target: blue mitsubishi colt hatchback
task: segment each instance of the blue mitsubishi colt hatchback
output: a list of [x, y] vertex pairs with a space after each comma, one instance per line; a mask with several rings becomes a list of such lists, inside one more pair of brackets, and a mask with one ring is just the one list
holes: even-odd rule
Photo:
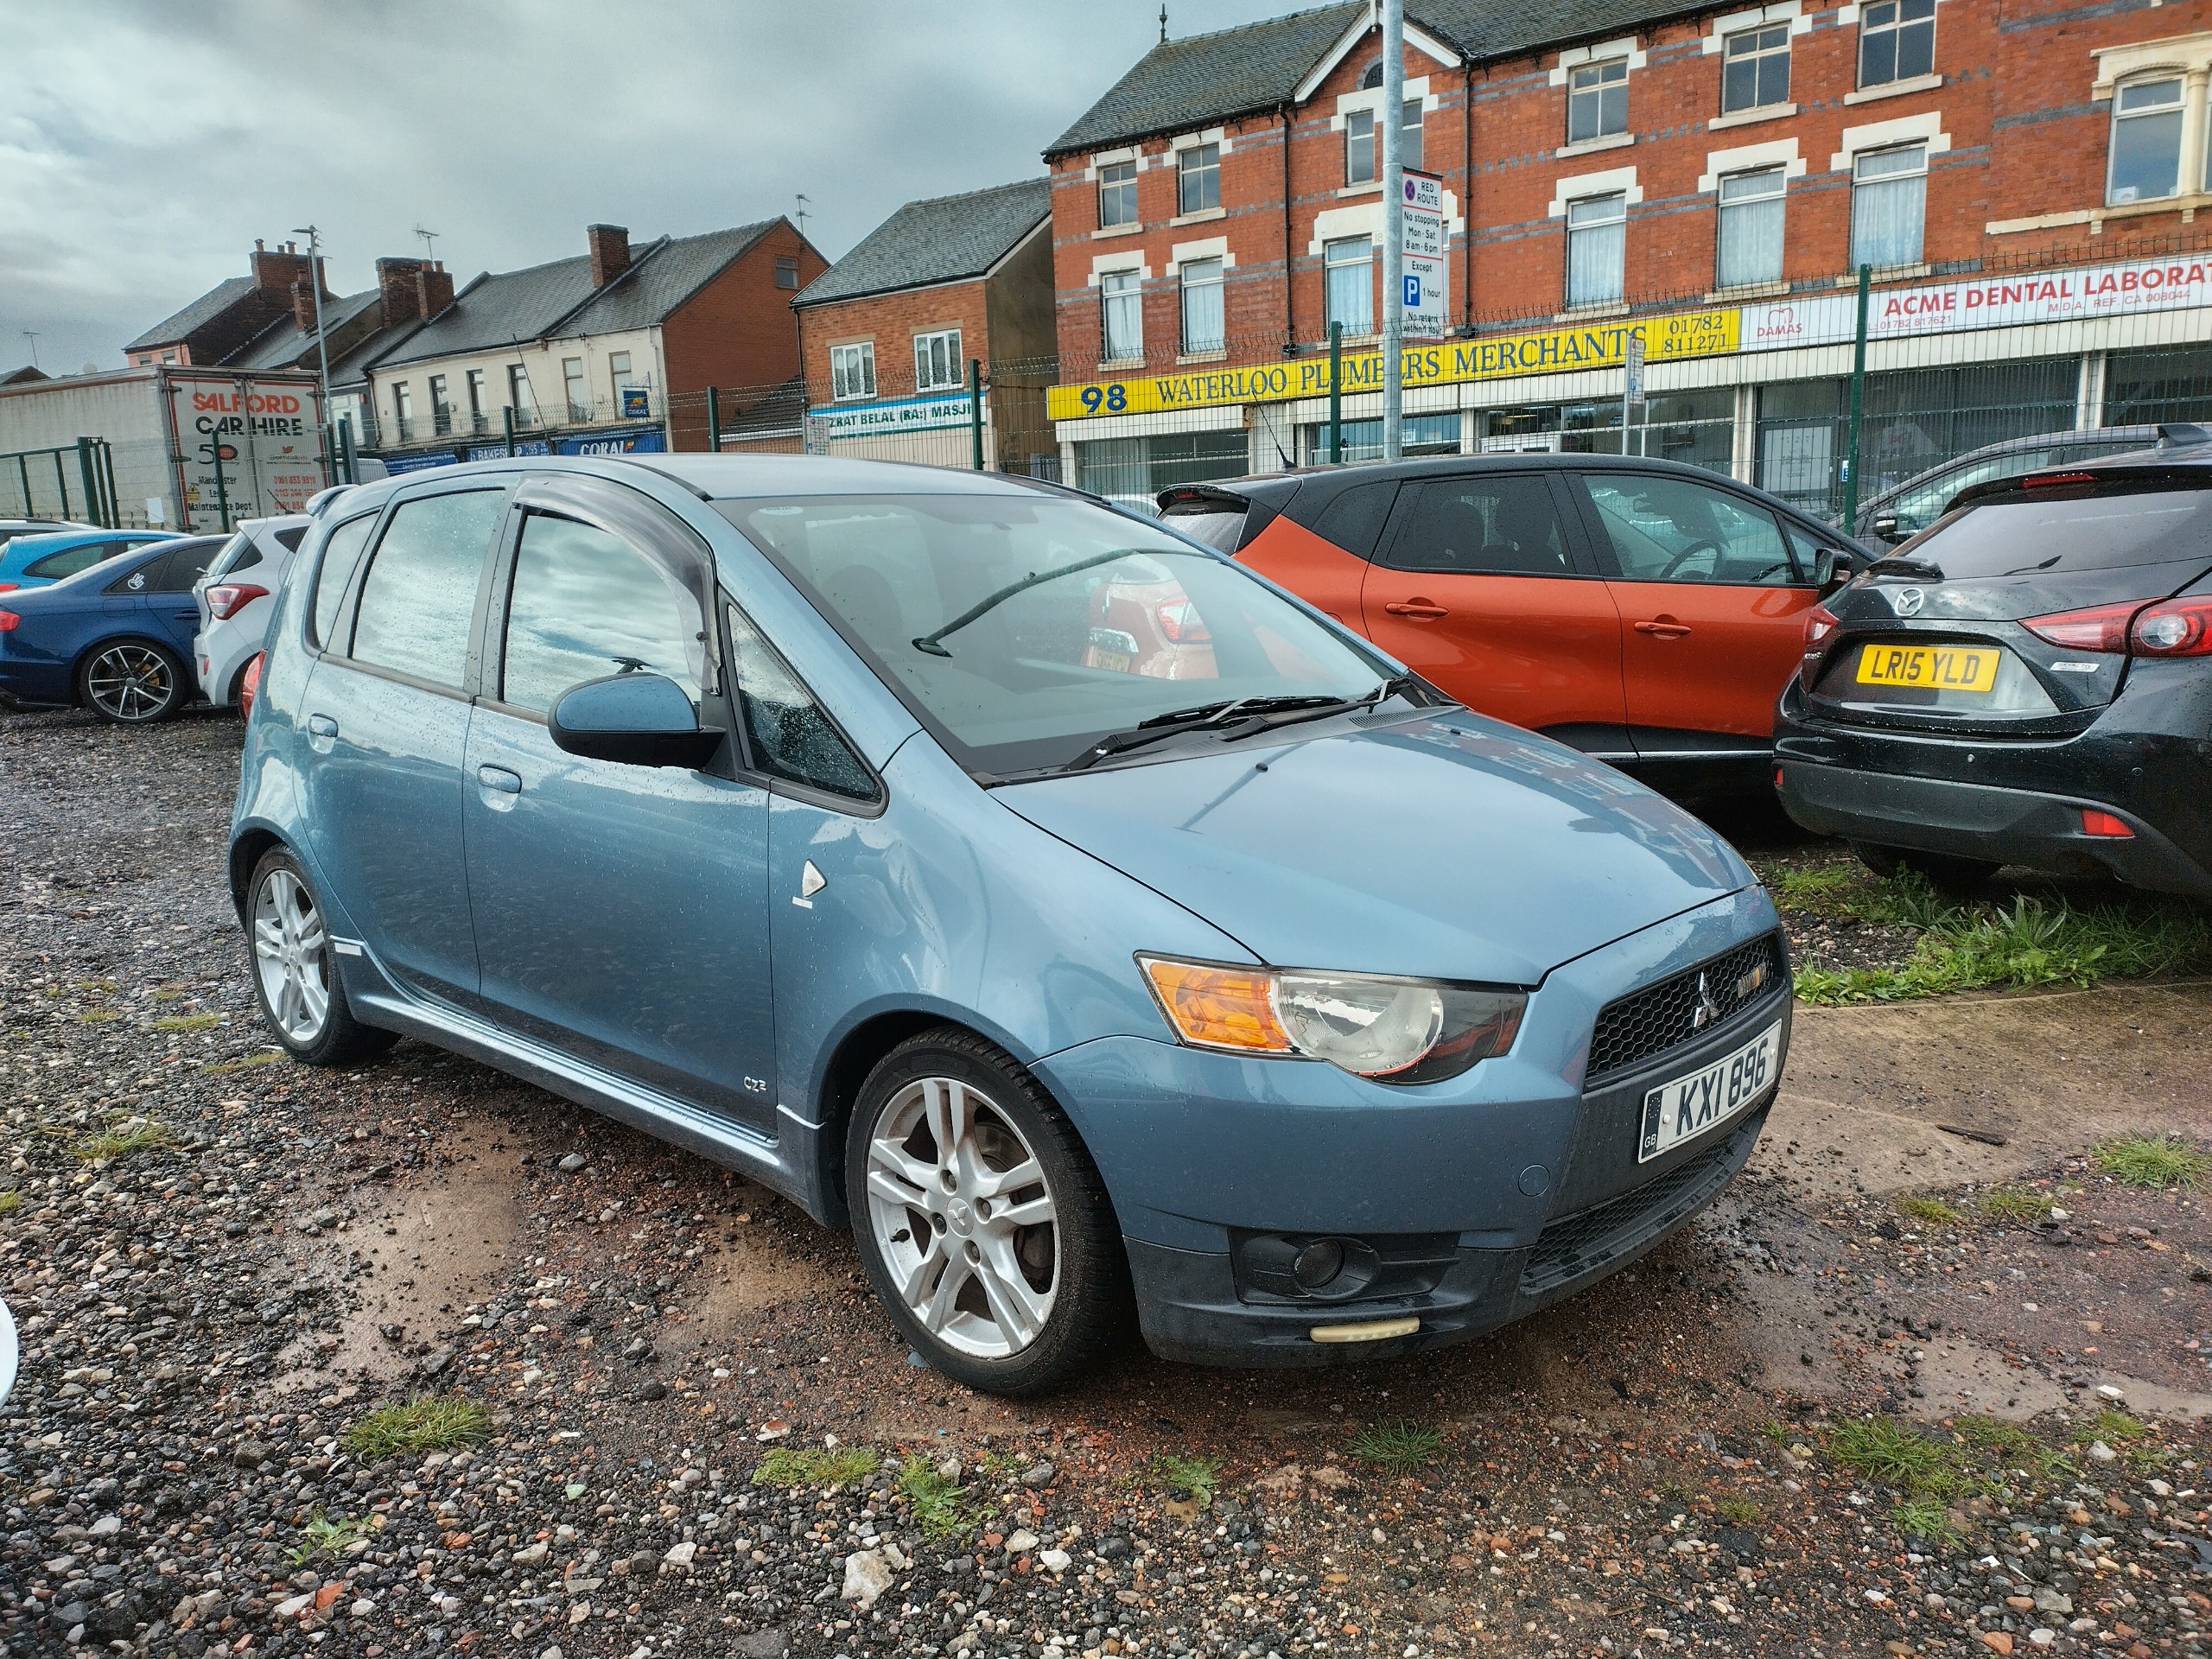
[[1406, 1352], [1465, 1338], [1591, 1283], [1674, 1230], [1744, 1166], [1774, 1096], [1789, 1033], [1787, 964], [1775, 909], [1730, 848], [1654, 793], [1564, 747], [1465, 711], [1316, 611], [1215, 553], [1077, 493], [1008, 477], [820, 458], [671, 457], [480, 463], [361, 487], [334, 506], [286, 576], [245, 751], [229, 867], [265, 1017], [285, 1048], [311, 1064], [358, 1060], [404, 1033], [467, 1054], [741, 1170], [855, 1236], [868, 1274], [903, 1338], [948, 1375], [1005, 1394], [1052, 1386], [1138, 1330], [1174, 1359], [1277, 1365]]

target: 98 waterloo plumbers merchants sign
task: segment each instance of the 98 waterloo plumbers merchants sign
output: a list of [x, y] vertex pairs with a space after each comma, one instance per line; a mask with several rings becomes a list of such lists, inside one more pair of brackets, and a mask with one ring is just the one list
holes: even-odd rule
[[201, 377], [170, 371], [168, 377], [172, 454], [175, 457], [184, 529], [207, 531], [220, 528], [225, 506], [232, 524], [245, 518], [300, 511], [325, 482], [316, 385], [312, 379], [295, 381], [214, 375]]

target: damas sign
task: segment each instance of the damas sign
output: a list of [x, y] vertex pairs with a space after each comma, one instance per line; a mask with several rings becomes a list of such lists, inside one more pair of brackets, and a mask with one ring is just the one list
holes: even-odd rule
[[[1970, 281], [1875, 290], [1870, 297], [1868, 338], [1888, 339], [1991, 327], [2012, 327], [2212, 305], [2212, 257], [2130, 262], [2086, 268], [1977, 278]], [[1854, 336], [1856, 295], [1838, 294], [1744, 308], [1741, 343], [1745, 350], [1769, 350], [1848, 341]]]

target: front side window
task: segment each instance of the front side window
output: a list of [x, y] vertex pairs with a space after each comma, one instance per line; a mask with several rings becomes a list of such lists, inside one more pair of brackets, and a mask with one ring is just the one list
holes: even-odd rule
[[1224, 260], [1219, 257], [1185, 262], [1179, 268], [1182, 325], [1182, 349], [1186, 354], [1218, 351], [1224, 347]]
[[332, 639], [343, 598], [378, 516], [372, 512], [333, 527], [326, 537], [315, 577], [311, 613], [312, 643], [321, 647]]
[[1860, 13], [1859, 81], [1860, 87], [1872, 87], [1932, 73], [1936, 0], [1870, 0]]
[[1567, 304], [1570, 307], [1617, 302], [1623, 298], [1624, 286], [1625, 194], [1616, 193], [1573, 200], [1567, 206]]
[[1723, 289], [1775, 282], [1782, 276], [1785, 168], [1777, 167], [1723, 176], [1719, 181], [1715, 286]]
[[1185, 215], [1219, 207], [1219, 146], [1217, 143], [1188, 147], [1178, 152], [1178, 213]]
[[1923, 143], [1863, 153], [1854, 157], [1852, 217], [1852, 266], [1870, 265], [1877, 269], [1916, 265], [1922, 260], [1928, 150]]
[[1790, 24], [1786, 21], [1744, 30], [1726, 36], [1723, 43], [1722, 112], [1732, 113], [1785, 102], [1789, 99]]
[[509, 704], [543, 714], [569, 689], [586, 681], [619, 673], [651, 671], [675, 680], [696, 704], [700, 698], [705, 664], [698, 602], [666, 569], [620, 537], [591, 524], [534, 512], [524, 520], [509, 600], [501, 676], [501, 699]]
[[873, 342], [863, 342], [830, 346], [830, 350], [832, 374], [833, 399], [845, 400], [871, 397], [876, 393]]
[[2113, 206], [2174, 195], [2180, 187], [2183, 84], [2179, 77], [2127, 84], [2118, 88], [2113, 101], [2107, 200]]
[[1785, 586], [1805, 580], [1774, 516], [1742, 499], [1699, 483], [1662, 475], [1588, 474], [1583, 479], [1623, 580], [1740, 586]]
[[1332, 240], [1325, 245], [1325, 322], [1341, 324], [1344, 334], [1356, 336], [1372, 334], [1375, 328], [1372, 244], [1370, 238], [1365, 236]]
[[1102, 308], [1103, 355], [1105, 361], [1141, 359], [1143, 354], [1141, 303], [1141, 273], [1137, 270], [1103, 272], [1099, 280]]
[[1104, 165], [1098, 168], [1098, 224], [1102, 229], [1138, 223], [1136, 166], [1134, 160]]
[[1236, 565], [1143, 523], [1079, 499], [1007, 494], [722, 500], [716, 506], [792, 581], [964, 767], [996, 775], [1067, 764], [1105, 736], [1164, 715], [1232, 699], [1293, 695], [1353, 699], [1371, 693], [1389, 671], [1376, 658]]
[[961, 348], [961, 331], [956, 328], [915, 335], [913, 341], [915, 359], [915, 385], [918, 391], [959, 388], [963, 378]]
[[874, 779], [802, 682], [741, 613], [734, 607], [726, 607], [741, 715], [752, 766], [760, 772], [853, 799], [873, 802], [881, 797]]
[[1576, 67], [1569, 73], [1567, 143], [1575, 144], [1626, 132], [1628, 60], [1619, 58]]
[[505, 505], [504, 491], [454, 492], [403, 502], [393, 510], [362, 583], [349, 654], [358, 661], [376, 664], [433, 684], [459, 690], [463, 683], [478, 582]]

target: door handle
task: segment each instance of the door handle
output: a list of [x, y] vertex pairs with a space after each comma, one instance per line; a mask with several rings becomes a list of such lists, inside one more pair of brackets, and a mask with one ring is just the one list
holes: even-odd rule
[[1636, 622], [1633, 626], [1637, 632], [1664, 639], [1678, 639], [1688, 635], [1693, 631], [1690, 627], [1669, 618], [1662, 618]]
[[317, 737], [330, 738], [336, 736], [339, 729], [337, 721], [334, 718], [320, 714], [311, 714], [307, 721], [308, 729], [311, 734]]
[[1387, 614], [1427, 620], [1440, 619], [1449, 614], [1448, 609], [1421, 597], [1416, 597], [1407, 601], [1389, 603], [1383, 607]]
[[518, 774], [507, 769], [486, 764], [480, 766], [476, 772], [480, 786], [502, 793], [517, 795], [521, 791], [522, 781]]

